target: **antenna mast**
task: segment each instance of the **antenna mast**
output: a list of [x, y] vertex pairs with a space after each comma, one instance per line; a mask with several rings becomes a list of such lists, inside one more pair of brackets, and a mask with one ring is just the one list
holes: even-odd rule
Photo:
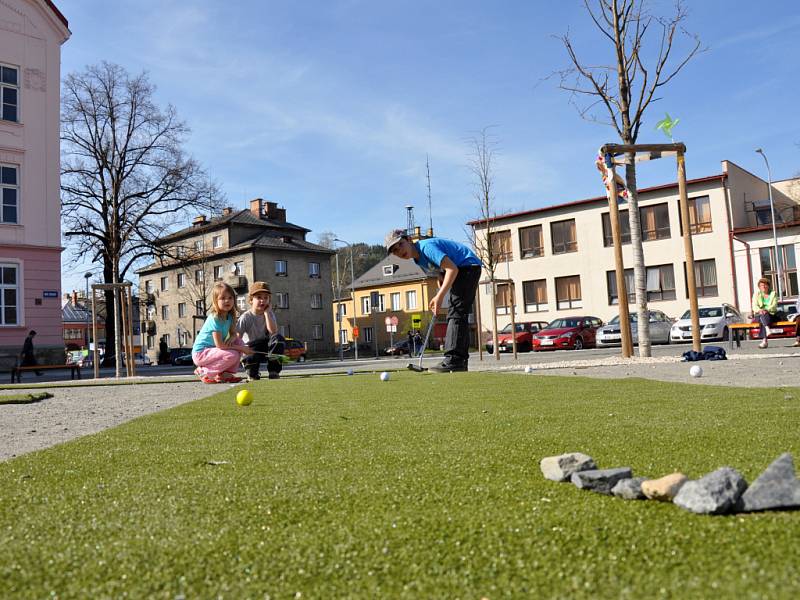
[[430, 175], [429, 162], [429, 158], [426, 153], [426, 160], [427, 182], [428, 197], [429, 211], [429, 230], [428, 235], [433, 236], [432, 216], [432, 212], [431, 205], [432, 207], [431, 196]]

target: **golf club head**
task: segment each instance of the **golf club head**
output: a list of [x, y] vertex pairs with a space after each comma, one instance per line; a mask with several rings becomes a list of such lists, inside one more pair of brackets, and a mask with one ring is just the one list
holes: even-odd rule
[[407, 369], [410, 370], [417, 372], [423, 372], [428, 370], [427, 368], [416, 365], [412, 363], [407, 364]]

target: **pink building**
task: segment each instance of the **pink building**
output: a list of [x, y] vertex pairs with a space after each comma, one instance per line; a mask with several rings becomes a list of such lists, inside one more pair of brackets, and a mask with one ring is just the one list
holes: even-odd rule
[[1, 0], [0, 5], [0, 355], [7, 359], [18, 354], [28, 330], [36, 329], [35, 346], [41, 361], [50, 352], [57, 361], [63, 360], [60, 281], [61, 232], [60, 227], [60, 48], [70, 35], [67, 20], [50, 0]]

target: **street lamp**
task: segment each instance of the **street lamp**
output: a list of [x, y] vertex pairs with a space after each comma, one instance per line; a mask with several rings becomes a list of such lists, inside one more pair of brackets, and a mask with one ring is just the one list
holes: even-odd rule
[[[357, 332], [357, 320], [356, 301], [354, 291], [354, 265], [353, 246], [348, 242], [338, 238], [334, 238], [334, 241], [346, 244], [349, 248], [350, 252], [351, 285], [351, 297], [353, 305], [353, 330]], [[358, 336], [353, 335], [354, 351], [354, 359], [358, 361]], [[341, 337], [339, 341], [341, 346]]]
[[782, 270], [777, 239], [775, 211], [772, 192], [771, 175], [770, 167], [766, 156], [762, 149], [758, 148], [754, 152], [761, 154], [766, 164], [768, 175], [768, 194], [771, 213], [774, 249], [778, 280], [778, 298], [782, 299], [783, 293]]
[[85, 346], [88, 352], [89, 346], [89, 312], [88, 307], [89, 297], [89, 280], [93, 274], [92, 272], [86, 272], [84, 275], [86, 287], [86, 293], [85, 297], [84, 310], [86, 314], [85, 342]]

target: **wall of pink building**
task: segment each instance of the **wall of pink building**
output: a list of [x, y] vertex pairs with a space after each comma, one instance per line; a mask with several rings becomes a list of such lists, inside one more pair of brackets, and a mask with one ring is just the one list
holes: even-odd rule
[[[4, 354], [19, 352], [29, 329], [36, 329], [35, 348], [42, 349], [47, 347], [63, 348], [63, 331], [61, 310], [60, 277], [60, 248], [43, 248], [0, 245], [0, 263], [15, 263], [19, 265], [21, 320], [20, 326], [0, 326], [0, 346]], [[55, 298], [44, 298], [43, 291], [56, 291]], [[41, 303], [37, 304], [37, 298]]]

